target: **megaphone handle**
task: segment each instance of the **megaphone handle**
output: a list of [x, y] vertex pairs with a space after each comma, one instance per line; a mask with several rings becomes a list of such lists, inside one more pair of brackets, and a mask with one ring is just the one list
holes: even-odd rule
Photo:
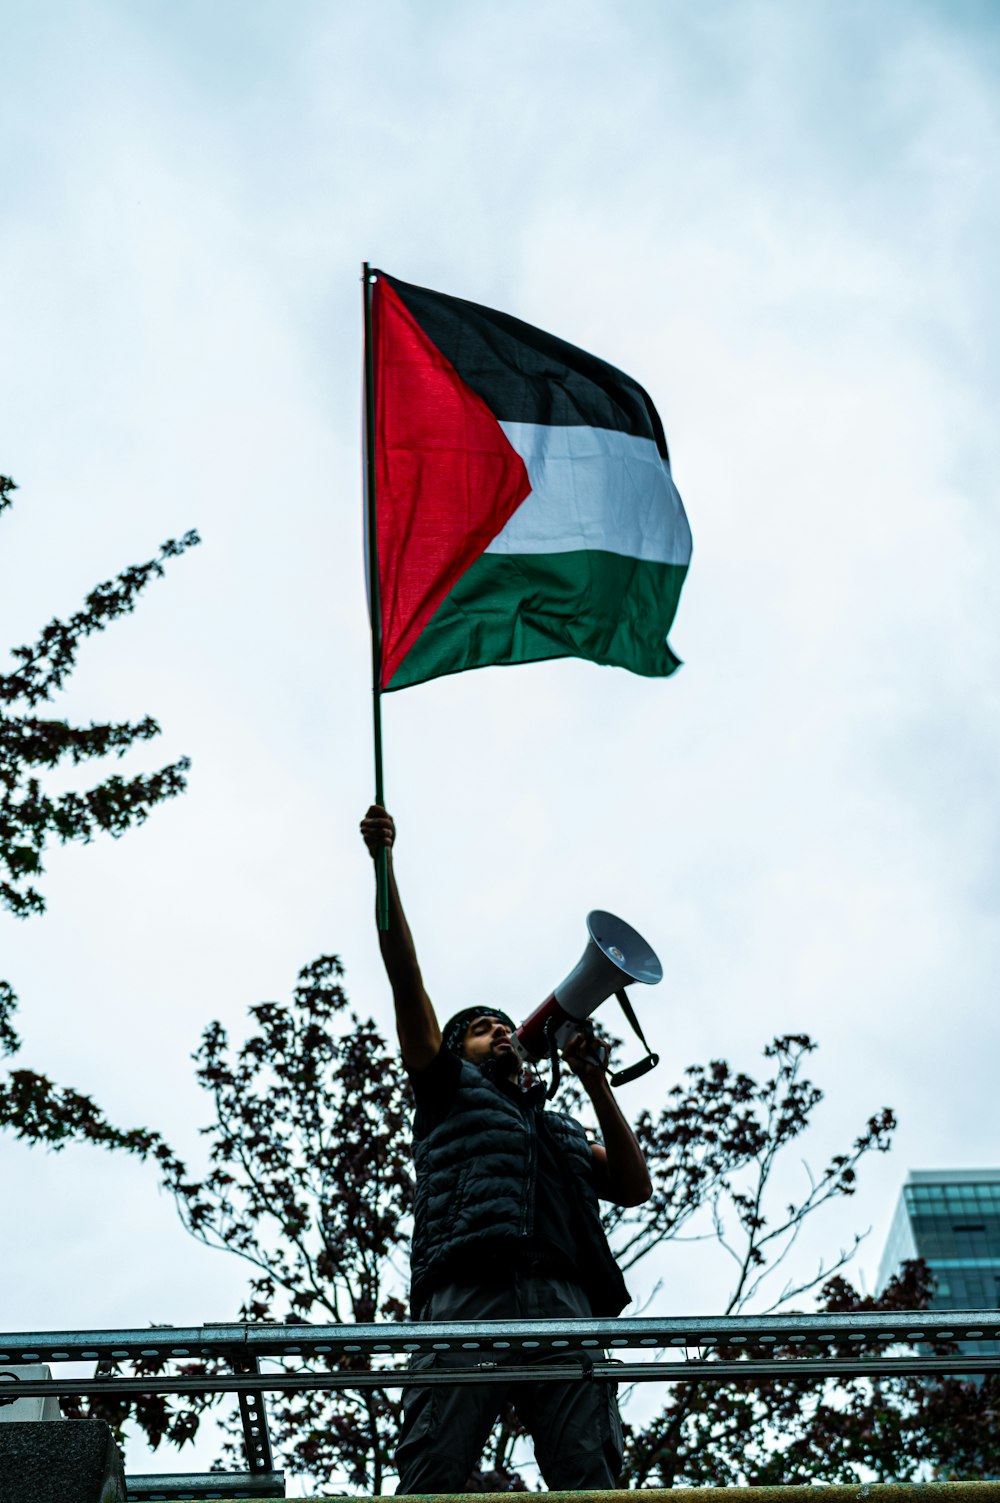
[[647, 1073], [659, 1064], [659, 1056], [651, 1052], [647, 1058], [630, 1067], [616, 1073], [609, 1077], [610, 1083], [616, 1087], [622, 1084], [627, 1084]]
[[580, 1030], [586, 1039], [589, 1052], [584, 1057], [591, 1063], [602, 1070], [606, 1070], [610, 1055], [610, 1048], [598, 1039], [591, 1019], [587, 1018], [581, 1021]]

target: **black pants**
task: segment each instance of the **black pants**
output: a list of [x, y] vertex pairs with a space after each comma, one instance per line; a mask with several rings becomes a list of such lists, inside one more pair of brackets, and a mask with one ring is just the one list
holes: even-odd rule
[[[548, 1490], [614, 1489], [622, 1461], [622, 1431], [613, 1384], [585, 1380], [571, 1383], [497, 1383], [416, 1387], [404, 1391], [404, 1418], [396, 1453], [399, 1481], [396, 1495], [462, 1492], [480, 1458], [486, 1439], [505, 1402], [510, 1401], [533, 1440], [537, 1461]], [[503, 1287], [448, 1285], [432, 1293], [419, 1318], [440, 1321], [580, 1318], [592, 1316], [588, 1300], [576, 1284], [558, 1278], [516, 1275]], [[448, 1352], [418, 1355], [410, 1363], [414, 1370], [471, 1367], [487, 1357], [512, 1365], [553, 1360], [553, 1354], [512, 1351], [508, 1353]]]

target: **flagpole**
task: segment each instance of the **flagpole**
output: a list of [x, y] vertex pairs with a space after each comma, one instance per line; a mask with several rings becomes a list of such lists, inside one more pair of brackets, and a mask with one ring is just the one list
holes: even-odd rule
[[[368, 578], [372, 647], [372, 672], [375, 803], [384, 807], [381, 707], [381, 624], [377, 543], [376, 498], [374, 365], [372, 323], [372, 281], [369, 264], [366, 260], [362, 269], [364, 324], [365, 413], [365, 482], [367, 501]], [[388, 929], [389, 896], [387, 849], [378, 850], [376, 858], [376, 906], [378, 927], [382, 932]]]

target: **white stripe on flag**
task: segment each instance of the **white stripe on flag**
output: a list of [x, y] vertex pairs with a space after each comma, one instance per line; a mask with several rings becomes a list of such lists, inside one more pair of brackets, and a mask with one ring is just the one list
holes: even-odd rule
[[687, 565], [691, 552], [691, 537], [684, 509], [668, 468], [653, 441], [617, 431], [580, 426], [552, 426], [502, 421], [501, 428], [526, 465], [532, 491], [488, 547], [487, 553], [521, 554], [600, 550], [647, 561]]

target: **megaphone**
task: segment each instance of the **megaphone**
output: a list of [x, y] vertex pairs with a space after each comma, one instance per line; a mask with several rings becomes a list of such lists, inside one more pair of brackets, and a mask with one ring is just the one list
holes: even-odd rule
[[592, 1013], [606, 1000], [615, 995], [631, 1027], [647, 1051], [645, 1060], [609, 1077], [613, 1085], [628, 1083], [655, 1067], [659, 1058], [650, 1050], [624, 989], [629, 983], [658, 984], [663, 976], [662, 964], [651, 946], [635, 929], [614, 914], [595, 909], [587, 915], [588, 942], [579, 962], [564, 980], [518, 1028], [510, 1041], [524, 1065], [551, 1057], [555, 1068], [559, 1050], [586, 1025]]

